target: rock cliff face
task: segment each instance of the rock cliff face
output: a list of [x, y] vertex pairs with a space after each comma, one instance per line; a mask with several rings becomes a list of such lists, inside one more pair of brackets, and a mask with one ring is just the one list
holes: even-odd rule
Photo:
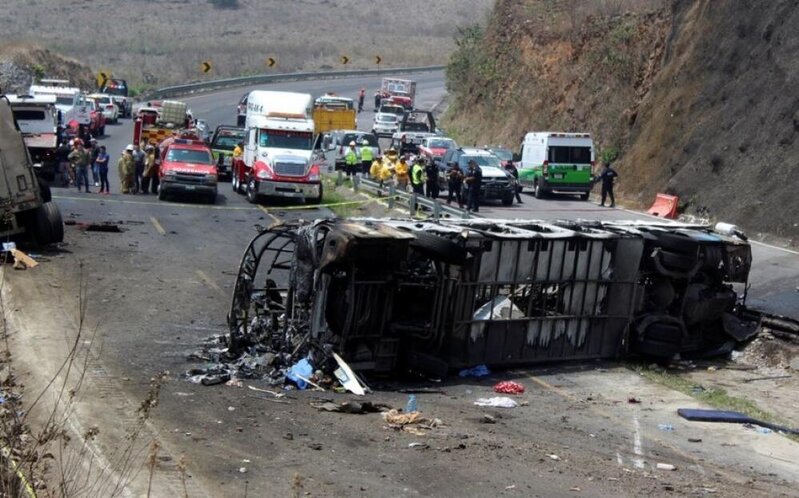
[[448, 69], [448, 85], [453, 97], [446, 125], [464, 143], [503, 143], [517, 147], [526, 130], [588, 131], [594, 135], [599, 151], [606, 157], [618, 156], [616, 163], [622, 177], [618, 187], [627, 201], [642, 206], [649, 204], [656, 192], [666, 191], [680, 196], [683, 211], [739, 224], [750, 230], [791, 238], [799, 237], [799, 197], [795, 193], [799, 168], [799, 56], [799, 2], [788, 0], [761, 2], [738, 0], [619, 1], [616, 12], [580, 9], [582, 3], [573, 1], [499, 0], [487, 27], [463, 29]]
[[71, 84], [86, 90], [93, 90], [96, 85], [94, 77], [89, 67], [73, 59], [67, 58], [55, 52], [34, 45], [22, 44], [0, 45], [0, 90], [7, 94], [26, 93], [34, 80], [44, 77], [70, 80]]

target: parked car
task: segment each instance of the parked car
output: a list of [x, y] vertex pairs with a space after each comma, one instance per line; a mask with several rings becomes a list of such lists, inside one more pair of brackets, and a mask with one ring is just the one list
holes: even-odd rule
[[211, 140], [210, 144], [214, 159], [217, 166], [219, 178], [232, 178], [232, 155], [235, 148], [239, 143], [245, 141], [245, 132], [244, 128], [227, 125], [218, 125]]
[[350, 143], [354, 141], [359, 151], [362, 146], [362, 141], [366, 140], [375, 157], [381, 153], [377, 136], [371, 133], [357, 130], [336, 130], [326, 134], [323, 138], [323, 146], [325, 161], [328, 165], [333, 164], [336, 170], [343, 169], [345, 155]]
[[160, 181], [158, 195], [158, 200], [166, 200], [170, 194], [181, 193], [202, 195], [211, 204], [215, 203], [217, 196], [218, 171], [212, 157], [211, 151], [208, 145], [200, 141], [170, 137], [163, 141], [159, 147], [161, 151], [160, 159], [159, 176]]
[[517, 180], [503, 168], [499, 158], [487, 150], [476, 148], [458, 148], [448, 150], [437, 164], [439, 173], [439, 186], [445, 191], [447, 187], [446, 174], [451, 163], [457, 163], [462, 171], [466, 173], [468, 169], [468, 164], [470, 160], [476, 161], [482, 172], [482, 177], [480, 201], [493, 200], [499, 200], [506, 206], [512, 205], [517, 186]]
[[448, 150], [457, 148], [458, 147], [455, 141], [450, 138], [435, 136], [423, 138], [421, 145], [419, 147], [419, 154], [428, 159], [435, 162], [440, 161]]
[[133, 99], [129, 97], [129, 93], [126, 81], [127, 80], [114, 78], [108, 80], [105, 85], [99, 89], [99, 93], [114, 96], [119, 105], [121, 117], [132, 117]]
[[400, 154], [410, 153], [414, 154], [418, 153], [418, 149], [424, 139], [435, 136], [436, 124], [433, 114], [428, 111], [414, 110], [405, 112], [399, 124], [398, 129], [392, 136], [392, 140], [391, 145], [398, 150]]
[[119, 119], [121, 103], [115, 100], [115, 96], [104, 94], [90, 94], [89, 98], [93, 99], [99, 108], [105, 118], [106, 122], [109, 123], [117, 124]]
[[377, 113], [374, 118], [372, 130], [372, 134], [373, 134], [379, 137], [391, 137], [397, 130], [399, 121], [399, 117], [395, 114], [391, 113]]

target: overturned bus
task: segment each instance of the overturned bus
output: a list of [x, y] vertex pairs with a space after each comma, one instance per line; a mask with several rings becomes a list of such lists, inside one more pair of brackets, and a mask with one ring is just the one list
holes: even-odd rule
[[260, 232], [248, 246], [240, 266], [228, 319], [231, 349], [241, 351], [257, 343], [282, 354], [303, 355], [311, 348], [335, 350], [355, 369], [382, 372], [405, 369], [441, 374], [451, 369], [483, 363], [498, 366], [577, 360], [618, 358], [631, 353], [660, 357], [712, 351], [753, 335], [757, 327], [740, 320], [734, 312], [744, 298], [752, 252], [744, 237], [721, 234], [706, 226], [670, 223], [616, 222], [549, 222], [510, 220], [469, 220], [430, 222], [377, 219], [330, 219], [279, 224]]

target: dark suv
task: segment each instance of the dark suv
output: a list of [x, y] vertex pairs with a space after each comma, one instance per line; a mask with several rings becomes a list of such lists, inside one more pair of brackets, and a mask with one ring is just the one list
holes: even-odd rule
[[439, 174], [439, 184], [443, 191], [447, 188], [446, 174], [449, 170], [449, 163], [456, 162], [465, 175], [468, 169], [468, 164], [470, 160], [476, 161], [482, 172], [482, 179], [480, 200], [500, 200], [502, 204], [508, 206], [513, 203], [516, 187], [516, 179], [503, 168], [498, 157], [486, 150], [475, 148], [459, 148], [448, 150], [441, 160], [437, 162]]

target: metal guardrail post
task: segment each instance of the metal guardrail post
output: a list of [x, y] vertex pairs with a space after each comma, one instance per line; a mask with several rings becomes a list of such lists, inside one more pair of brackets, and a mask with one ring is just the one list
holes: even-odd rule
[[390, 183], [388, 189], [388, 205], [389, 209], [393, 209], [395, 204], [396, 191], [395, 187], [393, 183]]
[[351, 177], [352, 179], [353, 190], [356, 194], [357, 193], [359, 192], [359, 188], [360, 180], [359, 176], [356, 174]]
[[344, 181], [343, 176], [343, 171], [339, 170], [337, 174], [336, 182], [336, 186], [339, 186], [343, 185]]
[[437, 221], [438, 220], [440, 219], [441, 215], [441, 207], [440, 203], [436, 200], [433, 200], [433, 219]]
[[409, 214], [412, 218], [414, 216], [416, 212], [417, 202], [417, 193], [412, 193], [409, 199]]

